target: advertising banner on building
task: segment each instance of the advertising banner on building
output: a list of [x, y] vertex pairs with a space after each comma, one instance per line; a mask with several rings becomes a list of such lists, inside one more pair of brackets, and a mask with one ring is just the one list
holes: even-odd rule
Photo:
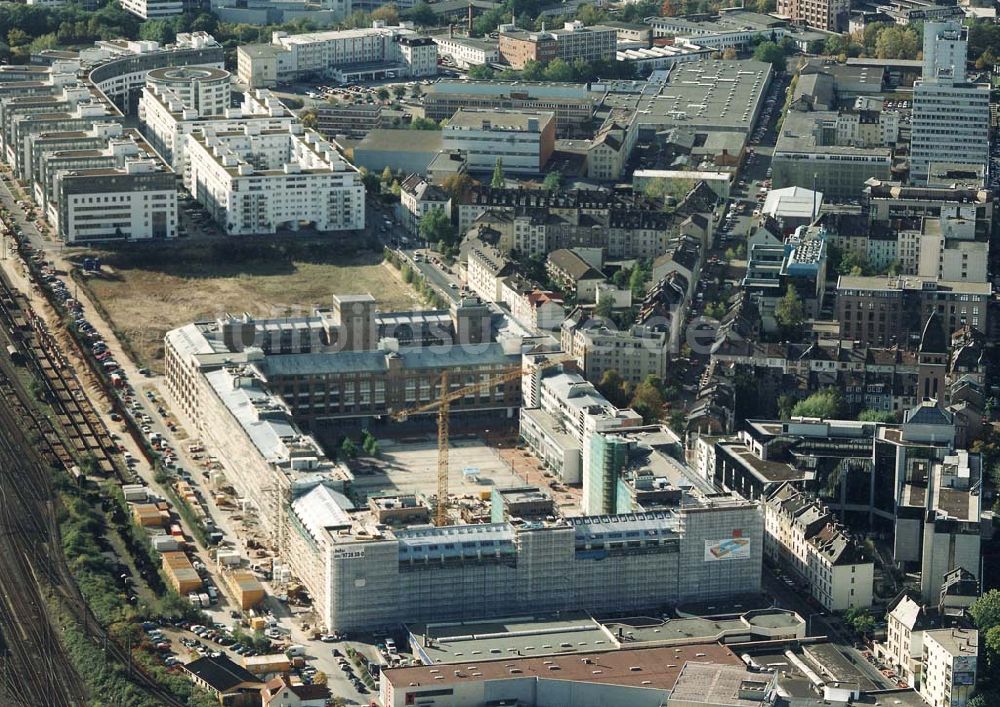
[[750, 558], [751, 554], [750, 549], [750, 539], [739, 537], [733, 537], [722, 540], [706, 540], [704, 561], [712, 561], [745, 559]]

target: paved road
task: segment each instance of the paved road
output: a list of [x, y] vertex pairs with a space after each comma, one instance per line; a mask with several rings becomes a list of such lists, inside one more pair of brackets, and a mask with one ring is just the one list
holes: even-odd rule
[[805, 593], [792, 588], [776, 577], [766, 564], [763, 576], [763, 590], [775, 597], [777, 607], [794, 610], [807, 620], [808, 634], [814, 636], [827, 636], [831, 643], [860, 673], [878, 686], [885, 689], [893, 689], [897, 686], [885, 678], [865, 657], [853, 644], [854, 639], [852, 633], [841, 624], [841, 622], [805, 599]]

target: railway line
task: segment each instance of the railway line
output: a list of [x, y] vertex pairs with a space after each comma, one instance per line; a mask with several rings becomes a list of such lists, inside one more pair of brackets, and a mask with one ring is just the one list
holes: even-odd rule
[[111, 659], [131, 667], [131, 679], [165, 706], [184, 707], [182, 703], [131, 661], [128, 649], [118, 644], [102, 628], [79, 591], [62, 554], [50, 474], [51, 468], [71, 470], [76, 458], [84, 454], [93, 455], [101, 472], [123, 478], [111, 459], [116, 445], [91, 405], [82, 384], [64, 360], [57, 343], [40, 319], [27, 307], [23, 295], [13, 290], [5, 277], [0, 277], [0, 349], [12, 346], [54, 406], [62, 436], [49, 418], [37, 412], [18, 376], [18, 367], [9, 355], [0, 360], [0, 668], [0, 705], [83, 705], [88, 701], [84, 686], [58, 639], [58, 630], [48, 616], [42, 595], [44, 585], [53, 589], [93, 643], [103, 648]]

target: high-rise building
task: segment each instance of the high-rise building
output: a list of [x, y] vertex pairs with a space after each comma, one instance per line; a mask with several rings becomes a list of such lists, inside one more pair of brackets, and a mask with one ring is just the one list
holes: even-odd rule
[[914, 83], [911, 144], [911, 181], [925, 184], [941, 171], [977, 171], [986, 168], [989, 151], [988, 137], [990, 120], [989, 100], [990, 84], [971, 83], [966, 75], [967, 31], [957, 19], [944, 22], [929, 22], [924, 25], [924, 52], [922, 78]]

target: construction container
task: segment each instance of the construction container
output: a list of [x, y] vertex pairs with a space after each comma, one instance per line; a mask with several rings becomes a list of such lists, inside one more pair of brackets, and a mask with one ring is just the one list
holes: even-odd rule
[[151, 544], [156, 551], [161, 553], [179, 550], [180, 545], [175, 537], [167, 535], [155, 535], [151, 537]]
[[185, 553], [176, 551], [162, 553], [162, 564], [165, 575], [172, 586], [179, 594], [184, 595], [201, 589], [203, 585], [200, 577]]
[[291, 670], [291, 662], [284, 654], [268, 654], [270, 655], [250, 656], [243, 657], [243, 665], [246, 670], [256, 675], [265, 675], [275, 673], [283, 673]]
[[169, 511], [161, 507], [162, 504], [140, 503], [132, 504], [132, 514], [137, 524], [143, 527], [161, 527], [169, 523]]
[[127, 484], [122, 486], [124, 497], [127, 502], [138, 503], [145, 503], [148, 499], [148, 489], [144, 485], [138, 484]]
[[264, 598], [267, 592], [251, 571], [238, 569], [223, 572], [222, 577], [236, 603], [241, 609], [246, 610], [257, 606]]
[[267, 621], [262, 617], [255, 617], [250, 620], [250, 626], [252, 630], [257, 631], [259, 630], [262, 631], [267, 627]]
[[226, 567], [239, 566], [242, 558], [238, 551], [234, 551], [218, 550], [216, 556], [217, 562], [220, 567]]

